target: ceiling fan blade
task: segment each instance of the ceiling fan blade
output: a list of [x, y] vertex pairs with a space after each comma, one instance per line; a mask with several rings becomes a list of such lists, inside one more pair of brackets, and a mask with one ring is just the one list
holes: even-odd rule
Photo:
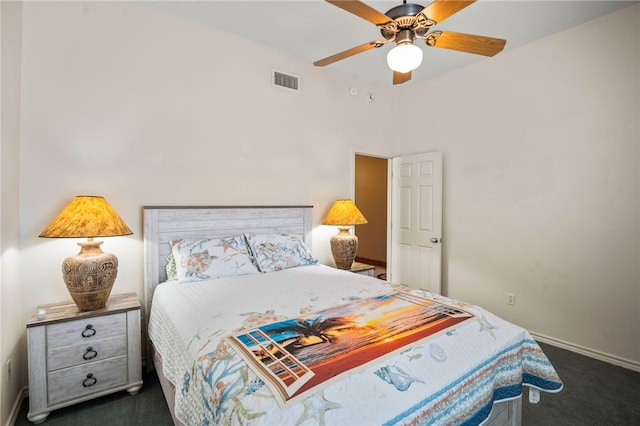
[[356, 47], [346, 50], [328, 57], [314, 62], [313, 64], [316, 66], [325, 66], [338, 61], [349, 57], [366, 51], [371, 49], [380, 47], [388, 41], [379, 40], [366, 43]]
[[442, 48], [487, 56], [493, 56], [502, 51], [507, 40], [488, 37], [452, 32], [436, 31], [428, 34], [425, 40], [426, 44], [432, 47]]
[[327, 2], [343, 9], [351, 13], [376, 25], [382, 25], [391, 21], [392, 19], [377, 10], [359, 1], [334, 1], [326, 0]]
[[439, 23], [459, 11], [475, 2], [476, 0], [457, 1], [455, 0], [436, 0], [424, 8], [421, 13], [425, 15], [429, 19]]
[[404, 73], [403, 73], [395, 71], [393, 73], [393, 84], [395, 85], [404, 83], [410, 80], [412, 76], [412, 72], [411, 71]]

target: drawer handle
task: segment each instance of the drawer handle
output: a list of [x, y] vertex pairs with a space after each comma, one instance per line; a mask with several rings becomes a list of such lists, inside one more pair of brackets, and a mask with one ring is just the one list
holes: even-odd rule
[[86, 348], [86, 352], [83, 355], [83, 359], [88, 360], [95, 358], [97, 355], [97, 351], [95, 351], [91, 346]]
[[81, 332], [82, 337], [86, 338], [94, 336], [96, 333], [96, 331], [91, 324], [88, 324], [82, 332], [82, 334]]
[[88, 373], [90, 374], [87, 374], [86, 379], [82, 381], [83, 387], [89, 387], [94, 385], [97, 383], [97, 379], [94, 377], [92, 373]]

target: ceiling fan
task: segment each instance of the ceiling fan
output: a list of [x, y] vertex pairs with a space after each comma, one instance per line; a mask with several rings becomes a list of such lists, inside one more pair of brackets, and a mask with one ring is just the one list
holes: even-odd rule
[[396, 46], [387, 55], [388, 66], [393, 70], [393, 84], [401, 84], [411, 80], [411, 72], [419, 66], [422, 60], [422, 49], [414, 44], [415, 39], [424, 40], [427, 46], [448, 49], [487, 56], [493, 56], [503, 50], [506, 40], [488, 37], [445, 31], [432, 31], [432, 27], [476, 1], [477, 0], [435, 0], [426, 7], [416, 4], [408, 3], [404, 0], [403, 4], [393, 7], [384, 14], [360, 1], [326, 0], [326, 1], [376, 25], [380, 29], [383, 39], [372, 41], [314, 62], [314, 66], [324, 66], [374, 48], [378, 48], [390, 42], [395, 42]]

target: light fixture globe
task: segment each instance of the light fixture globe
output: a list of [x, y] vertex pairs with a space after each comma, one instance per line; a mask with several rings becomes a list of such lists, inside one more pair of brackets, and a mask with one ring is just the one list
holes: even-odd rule
[[423, 58], [423, 53], [421, 48], [411, 43], [402, 43], [404, 44], [399, 44], [391, 50], [389, 52], [387, 56], [387, 62], [390, 69], [397, 72], [404, 73], [412, 71], [420, 66]]

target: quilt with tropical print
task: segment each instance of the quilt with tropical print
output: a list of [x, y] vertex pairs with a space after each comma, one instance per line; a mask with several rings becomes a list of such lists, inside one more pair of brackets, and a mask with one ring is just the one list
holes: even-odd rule
[[[538, 345], [524, 329], [508, 322], [479, 307], [431, 293], [320, 265], [312, 265], [264, 274], [256, 274], [187, 283], [167, 282], [156, 287], [149, 323], [149, 336], [162, 358], [164, 374], [175, 386], [175, 416], [186, 425], [311, 425], [380, 424], [477, 425], [489, 417], [494, 402], [516, 398], [521, 395], [523, 385], [549, 392], [561, 391], [563, 385], [555, 370]], [[271, 389], [228, 342], [227, 337], [265, 325], [314, 313], [350, 302], [387, 295], [399, 291], [458, 308], [473, 316], [436, 334], [417, 341], [343, 376], [283, 409]]]
[[372, 362], [403, 349], [411, 344], [445, 330], [473, 317], [472, 315], [458, 308], [403, 291], [397, 291], [389, 294], [354, 300], [347, 303], [290, 319], [275, 322], [240, 332], [227, 338], [231, 344], [273, 392], [282, 407], [308, 396], [347, 374]]

